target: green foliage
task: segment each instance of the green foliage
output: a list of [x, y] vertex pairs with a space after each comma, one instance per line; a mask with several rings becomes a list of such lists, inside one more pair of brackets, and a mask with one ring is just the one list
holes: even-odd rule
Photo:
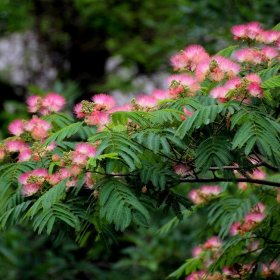
[[232, 161], [232, 156], [230, 152], [230, 143], [228, 139], [222, 136], [213, 137], [215, 136], [209, 138], [202, 142], [201, 143], [198, 147], [196, 153], [197, 154], [196, 161], [196, 165], [198, 169], [203, 171], [204, 173], [209, 167], [214, 166], [221, 168], [224, 166], [229, 165]]
[[232, 114], [235, 110], [239, 110], [239, 108], [238, 104], [232, 103], [234, 104], [225, 104], [227, 105], [222, 104], [208, 105], [198, 107], [198, 109], [194, 112], [192, 116], [189, 117], [184, 121], [182, 123], [179, 127], [176, 133], [181, 139], [184, 138], [187, 133], [192, 130], [197, 129], [204, 125], [208, 125], [214, 122], [215, 122], [219, 115], [221, 116], [225, 116], [228, 112]]
[[242, 110], [232, 117], [231, 129], [235, 128], [236, 125], [240, 125], [233, 139], [232, 144], [232, 149], [240, 148], [244, 147], [244, 151], [246, 155], [250, 154], [255, 146], [256, 144], [259, 149], [265, 156], [265, 157], [277, 162], [279, 162], [278, 156], [280, 152], [279, 134], [280, 130], [279, 123], [276, 122], [268, 117], [265, 117], [253, 111]]
[[113, 153], [111, 152], [117, 153], [119, 157], [123, 160], [123, 163], [127, 166], [130, 171], [134, 170], [136, 167], [141, 166], [141, 163], [138, 155], [142, 153], [141, 147], [135, 143], [125, 134], [120, 132], [109, 131], [105, 131], [89, 138], [90, 142], [102, 141], [102, 145], [99, 146], [98, 150], [98, 154], [102, 153], [105, 149], [106, 153]]
[[71, 123], [71, 124], [67, 126], [62, 128], [56, 132], [51, 135], [45, 142], [46, 146], [47, 145], [55, 141], [59, 143], [60, 142], [66, 138], [68, 138], [76, 134], [81, 128], [83, 123], [82, 122], [78, 122], [76, 123]]
[[212, 205], [209, 210], [208, 217], [208, 223], [215, 226], [215, 227], [219, 228], [219, 236], [224, 239], [228, 234], [231, 226], [234, 222], [241, 221], [250, 210], [252, 209], [253, 205], [256, 201], [256, 197], [244, 198], [237, 198], [229, 197], [220, 200], [220, 201]]
[[119, 180], [111, 180], [103, 183], [100, 192], [99, 200], [100, 204], [100, 218], [106, 218], [107, 221], [115, 224], [116, 230], [123, 230], [129, 226], [132, 220], [139, 224], [147, 224], [149, 217], [149, 213], [143, 205], [132, 192], [124, 183]]
[[264, 82], [262, 85], [263, 88], [268, 89], [280, 87], [280, 76], [274, 76]]
[[[279, 244], [279, 210], [280, 193], [273, 187], [279, 187], [280, 126], [279, 121], [279, 62], [275, 59], [269, 62], [256, 65], [241, 64], [240, 83], [219, 98], [212, 98], [212, 89], [225, 84], [230, 78], [230, 73], [225, 73], [219, 81], [210, 75], [222, 70], [211, 64], [205, 80], [199, 84], [201, 89], [194, 93], [183, 86], [176, 97], [160, 101], [154, 106], [145, 106], [132, 99], [130, 112], [111, 112], [110, 104], [81, 103], [84, 120], [78, 122], [68, 115], [54, 114], [42, 117], [53, 126], [47, 138], [37, 141], [31, 132], [42, 129], [36, 127], [4, 140], [0, 147], [1, 164], [0, 169], [1, 186], [0, 191], [0, 228], [5, 230], [14, 224], [28, 225], [39, 234], [47, 234], [59, 240], [70, 236], [84, 247], [104, 241], [111, 247], [114, 238], [127, 244], [126, 250], [119, 250], [127, 257], [103, 270], [135, 268], [149, 271], [154, 275], [165, 256], [160, 247], [162, 237], [173, 236], [177, 239], [179, 227], [186, 225], [187, 236], [183, 243], [188, 247], [196, 245], [192, 259], [189, 252], [176, 258], [187, 259], [183, 265], [169, 276], [179, 278], [203, 270], [208, 274], [218, 275], [225, 267], [246, 269], [248, 264], [252, 264], [252, 275], [263, 276], [258, 269], [264, 263], [269, 265], [276, 259], [280, 252], [275, 244]], [[161, 229], [153, 230], [158, 239], [134, 237], [136, 231], [148, 232], [154, 221], [163, 214], [167, 216], [164, 222], [159, 222]], [[259, 73], [263, 83], [244, 79], [246, 74]], [[221, 50], [220, 55], [230, 58], [237, 45]], [[22, 152], [32, 152], [30, 162], [21, 162]], [[87, 123], [93, 113], [98, 125], [94, 128]], [[107, 3], [96, 2], [96, 10], [103, 10]], [[137, 276], [131, 271], [125, 277], [133, 279]], [[52, 150], [46, 145], [56, 142], [57, 147]], [[152, 250], [158, 255], [159, 260], [153, 260]], [[245, 279], [251, 271], [245, 271], [241, 276]], [[186, 71], [188, 75], [195, 77], [194, 71]], [[149, 10], [146, 1], [141, 8]], [[156, 276], [161, 279], [171, 272]], [[257, 93], [251, 90], [250, 86], [256, 87]], [[124, 9], [130, 8], [130, 4], [124, 4]], [[256, 250], [252, 241], [258, 241]], [[147, 249], [134, 248], [145, 245]], [[15, 143], [10, 140], [22, 140]], [[172, 212], [176, 217], [169, 217]], [[99, 120], [98, 116], [106, 116]], [[185, 71], [185, 66], [179, 71]]]

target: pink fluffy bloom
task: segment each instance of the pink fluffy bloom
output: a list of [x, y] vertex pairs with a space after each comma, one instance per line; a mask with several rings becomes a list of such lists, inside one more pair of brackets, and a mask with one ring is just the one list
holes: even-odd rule
[[24, 185], [21, 190], [22, 195], [26, 197], [32, 196], [34, 194], [38, 192], [41, 186], [40, 184], [31, 183], [27, 183], [29, 184]]
[[40, 112], [44, 115], [48, 114], [51, 112], [58, 112], [62, 110], [66, 102], [65, 98], [62, 96], [56, 93], [51, 93], [53, 92], [49, 93], [43, 98], [42, 105], [42, 109], [41, 107]]
[[[26, 196], [30, 196], [36, 193], [40, 188], [47, 178], [48, 176], [48, 170], [43, 168], [39, 168], [41, 169], [36, 169], [29, 172], [24, 173], [20, 175], [19, 180], [19, 181], [23, 186], [22, 191], [22, 195]], [[31, 178], [32, 176], [32, 180], [31, 182], [29, 181]]]
[[257, 40], [263, 43], [267, 44], [271, 44], [276, 42], [280, 37], [280, 32], [275, 30], [263, 30], [258, 34], [257, 39]]
[[85, 121], [88, 125], [92, 125], [102, 127], [107, 124], [108, 124], [110, 120], [109, 118], [109, 114], [106, 112], [100, 111], [96, 111], [90, 114], [90, 115], [86, 117]]
[[261, 51], [263, 55], [266, 59], [266, 60], [270, 60], [275, 58], [278, 57], [279, 57], [279, 52], [276, 48], [270, 47], [263, 47]]
[[[184, 51], [185, 57], [195, 65], [196, 65], [202, 61], [208, 58], [209, 56], [208, 54], [202, 46], [198, 45], [189, 45]], [[194, 70], [192, 67], [191, 70]]]
[[61, 168], [58, 172], [60, 176], [60, 177], [62, 180], [70, 177], [71, 175], [70, 171], [66, 168]]
[[265, 208], [266, 208], [264, 204], [260, 203], [257, 203], [251, 211], [251, 213], [263, 213], [265, 212]]
[[73, 151], [71, 155], [71, 159], [73, 164], [75, 164], [79, 166], [85, 166], [87, 164], [88, 156], [77, 151]]
[[157, 101], [153, 96], [145, 95], [141, 95], [136, 98], [136, 103], [142, 107], [151, 108], [157, 105]]
[[193, 114], [193, 112], [185, 108], [183, 108], [183, 110], [186, 116], [192, 116]]
[[198, 280], [205, 279], [205, 277], [207, 274], [207, 272], [203, 270], [199, 271], [196, 271], [191, 273], [185, 280]]
[[67, 180], [66, 185], [67, 188], [74, 187], [77, 185], [78, 181], [78, 179], [76, 178], [72, 178], [74, 177], [70, 178], [71, 179]]
[[245, 182], [239, 182], [237, 185], [239, 190], [245, 191], [248, 187], [248, 184]]
[[210, 92], [210, 96], [213, 98], [217, 98], [219, 101], [223, 103], [227, 101], [227, 100], [226, 96], [229, 91], [229, 89], [225, 86], [220, 86], [213, 88]]
[[131, 111], [132, 109], [132, 105], [130, 104], [124, 104], [126, 105], [118, 106], [114, 107], [107, 112], [110, 114], [111, 114], [115, 112], [124, 111]]
[[27, 181], [29, 177], [31, 174], [31, 172], [26, 172], [22, 174], [21, 174], [19, 178], [19, 182], [22, 184], [27, 184]]
[[214, 236], [213, 236], [210, 238], [204, 243], [203, 248], [208, 249], [215, 249], [221, 247], [222, 243], [222, 242], [218, 237]]
[[114, 107], [116, 103], [113, 97], [107, 94], [102, 93], [100, 94], [94, 95], [92, 98], [93, 102], [97, 105], [96, 108], [98, 110], [108, 110]]
[[31, 159], [32, 155], [32, 150], [30, 148], [26, 148], [28, 149], [21, 150], [18, 157], [18, 162], [30, 161], [29, 160]]
[[198, 280], [205, 279], [205, 278], [207, 274], [207, 272], [203, 270], [199, 271], [196, 271], [191, 273], [185, 280]]
[[262, 80], [261, 80], [260, 76], [254, 73], [250, 74], [249, 74], [244, 77], [250, 82], [254, 82], [260, 84], [261, 84]]
[[32, 171], [31, 172], [32, 175], [42, 177], [47, 177], [48, 175], [48, 170], [44, 168], [38, 168], [40, 169], [36, 169]]
[[266, 58], [260, 50], [251, 48], [243, 48], [245, 49], [241, 49], [234, 52], [233, 56], [237, 61], [242, 63], [245, 62], [255, 64], [259, 64], [267, 60]]
[[195, 204], [201, 204], [206, 202], [213, 197], [214, 197], [220, 194], [222, 190], [221, 190], [220, 186], [218, 186], [214, 185], [214, 186], [209, 185], [205, 185], [203, 186], [202, 186], [198, 189], [190, 191], [188, 195], [189, 199]]
[[177, 70], [186, 69], [190, 71], [194, 71], [199, 63], [208, 58], [209, 56], [203, 47], [199, 45], [190, 45], [183, 51], [172, 56], [170, 60], [173, 67], [175, 71]]
[[69, 168], [69, 170], [72, 176], [76, 177], [77, 176], [80, 174], [81, 174], [82, 170], [83, 170], [82, 167], [83, 166], [75, 165], [71, 165]]
[[[187, 74], [176, 74], [169, 76], [167, 80], [170, 88], [169, 93], [172, 98], [176, 98], [181, 92], [181, 90], [180, 86], [182, 87], [186, 87], [189, 94], [190, 92], [191, 96], [193, 94], [200, 89], [200, 86], [198, 82], [195, 77], [191, 76]], [[174, 86], [174, 82], [180, 84]], [[177, 93], [176, 89], [177, 89], [180, 88], [180, 89]], [[175, 92], [174, 90], [175, 88]]]
[[192, 251], [192, 256], [194, 257], [198, 257], [203, 251], [203, 249], [199, 246], [197, 246], [193, 248]]
[[95, 183], [95, 181], [92, 177], [92, 173], [90, 172], [86, 172], [85, 177], [85, 187], [89, 189], [92, 189]]
[[52, 143], [46, 146], [46, 150], [49, 152], [54, 150], [57, 146], [55, 142], [53, 141], [54, 142], [50, 142]]
[[265, 179], [266, 177], [265, 171], [264, 173], [262, 170], [258, 169], [256, 169], [251, 176], [252, 178], [262, 180], [260, 179]]
[[221, 192], [222, 191], [220, 186], [214, 185], [215, 186], [209, 185], [205, 185], [201, 187], [200, 186], [200, 191], [203, 195], [210, 196], [208, 195], [213, 195], [215, 196], [220, 194]]
[[76, 114], [77, 118], [84, 118], [85, 116], [85, 115], [82, 111], [82, 107], [83, 107], [81, 102], [77, 104], [74, 106], [74, 113]]
[[271, 263], [267, 264], [263, 264], [262, 267], [262, 272], [261, 272], [264, 277], [268, 279], [269, 279], [269, 277], [273, 274], [279, 275], [280, 273], [280, 266], [279, 262], [275, 260]]
[[153, 97], [157, 100], [162, 100], [170, 98], [168, 90], [155, 89], [152, 93], [152, 97]]
[[57, 184], [62, 180], [59, 174], [60, 173], [55, 173], [50, 175], [49, 175], [47, 179], [48, 183], [53, 186]]
[[262, 97], [263, 93], [263, 91], [261, 87], [262, 80], [261, 80], [260, 76], [254, 73], [253, 74], [249, 74], [245, 76], [245, 79], [250, 82], [247, 88], [250, 95], [257, 97]]
[[197, 68], [196, 69], [195, 73], [197, 80], [201, 82], [206, 78], [207, 74], [210, 70], [210, 66], [211, 60], [210, 58], [208, 59], [207, 59], [198, 64]]
[[93, 146], [89, 143], [80, 143], [76, 145], [75, 150], [76, 151], [80, 153], [88, 156], [89, 157], [94, 157], [96, 153], [96, 147]]
[[265, 217], [266, 216], [262, 213], [250, 213], [246, 215], [245, 218], [244, 222], [247, 223], [260, 223]]
[[197, 190], [194, 189], [190, 191], [188, 195], [188, 198], [195, 204], [200, 204], [204, 203], [204, 200], [200, 195]]
[[189, 117], [193, 115], [193, 112], [185, 108], [183, 108], [184, 115], [182, 115], [180, 116], [182, 120], [188, 119], [186, 118]]
[[234, 39], [236, 40], [245, 39], [249, 39], [253, 40], [256, 39], [263, 30], [262, 29], [260, 23], [256, 22], [252, 22], [250, 23], [239, 25], [233, 26], [231, 29], [232, 34], [234, 35]]
[[236, 76], [240, 71], [240, 65], [232, 61], [231, 60], [221, 56], [214, 56], [213, 58], [217, 63], [220, 69], [227, 74], [229, 78]]
[[11, 134], [16, 136], [20, 136], [24, 131], [24, 125], [25, 125], [23, 120], [18, 119], [13, 121], [9, 124], [8, 129]]
[[231, 60], [221, 56], [214, 56], [213, 58], [205, 60], [198, 65], [196, 71], [196, 76], [199, 81], [203, 81], [206, 77], [214, 81], [220, 81], [224, 79], [225, 78], [230, 78], [234, 77], [239, 73], [240, 69], [240, 65], [232, 61]]
[[241, 223], [239, 222], [235, 222], [231, 225], [230, 230], [231, 231], [229, 231], [232, 236], [239, 234], [240, 230]]
[[34, 113], [39, 111], [40, 107], [41, 107], [42, 99], [40, 96], [36, 96], [37, 95], [33, 96], [29, 96], [27, 99], [28, 110], [30, 113]]
[[175, 173], [180, 176], [183, 177], [187, 175], [190, 171], [189, 167], [184, 164], [176, 164], [173, 168]]
[[8, 152], [19, 152], [28, 148], [29, 148], [27, 144], [22, 140], [9, 140], [5, 142], [5, 147]]
[[30, 132], [33, 139], [36, 140], [41, 140], [45, 139], [48, 135], [48, 132], [51, 128], [51, 124], [48, 122], [37, 117], [38, 116], [33, 116], [33, 118], [31, 120], [26, 123], [25, 127], [26, 131], [28, 131]]

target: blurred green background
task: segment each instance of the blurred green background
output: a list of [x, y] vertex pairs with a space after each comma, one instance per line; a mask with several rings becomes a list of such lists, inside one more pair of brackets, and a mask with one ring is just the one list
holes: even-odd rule
[[[209, 52], [213, 52], [233, 42], [229, 31], [232, 25], [252, 21], [259, 21], [266, 27], [272, 27], [280, 21], [280, 6], [278, 0], [260, 0], [256, 1], [244, 0], [199, 0], [193, 1], [180, 0], [0, 0], [0, 118], [1, 124], [0, 139], [6, 136], [7, 123], [16, 118], [27, 117], [23, 102], [28, 94], [40, 93], [51, 90], [62, 94], [68, 99], [69, 111], [75, 102], [87, 98], [100, 91], [113, 92], [119, 90], [125, 96], [137, 92], [159, 86], [162, 75], [171, 71], [168, 60], [171, 54], [183, 48], [188, 44], [198, 43], [204, 45]], [[80, 247], [70, 238], [61, 240], [54, 234], [49, 237], [42, 235], [38, 237], [25, 226], [13, 228], [0, 234], [0, 279], [69, 279], [138, 279], [142, 280], [163, 279], [180, 265], [185, 258], [189, 256], [194, 236], [199, 243], [207, 234], [197, 216], [181, 224], [171, 235], [163, 236], [156, 234], [157, 228], [172, 217], [169, 213], [164, 219], [160, 214], [155, 216], [151, 227], [146, 229], [131, 229], [124, 234], [118, 234], [116, 243], [105, 238], [97, 240], [93, 237], [90, 243]]]

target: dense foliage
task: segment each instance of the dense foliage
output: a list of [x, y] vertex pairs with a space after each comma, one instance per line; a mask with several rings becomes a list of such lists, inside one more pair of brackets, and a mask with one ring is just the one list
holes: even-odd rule
[[167, 79], [168, 90], [156, 90], [150, 95], [141, 95], [124, 106], [118, 106], [112, 97], [104, 93], [93, 96], [91, 101], [84, 100], [73, 108], [78, 121], [68, 114], [60, 113], [66, 100], [57, 93], [50, 92], [36, 96], [31, 96], [27, 99], [28, 111], [34, 115], [28, 120], [14, 120], [8, 127], [13, 136], [2, 141], [0, 148], [1, 170], [0, 204], [2, 211], [0, 215], [0, 227], [4, 229], [17, 223], [30, 224], [36, 232], [56, 233], [57, 238], [70, 237], [85, 247], [92, 238], [110, 240], [115, 232], [123, 231], [128, 228], [146, 228], [157, 208], [167, 211], [172, 210], [176, 216], [159, 230], [160, 235], [170, 234], [183, 218], [189, 220], [192, 215], [207, 215], [203, 244], [194, 248], [193, 258], [189, 259], [169, 277], [179, 277], [187, 275], [187, 279], [247, 279], [277, 278], [280, 272], [279, 257], [279, 208], [280, 194], [277, 189], [280, 185], [279, 175], [280, 157], [279, 93], [280, 81], [279, 47], [280, 39], [279, 25], [272, 30], [264, 30], [257, 22], [232, 27], [234, 38], [240, 45], [230, 46], [211, 57], [202, 46], [192, 45], [171, 57], [171, 63], [176, 73]]

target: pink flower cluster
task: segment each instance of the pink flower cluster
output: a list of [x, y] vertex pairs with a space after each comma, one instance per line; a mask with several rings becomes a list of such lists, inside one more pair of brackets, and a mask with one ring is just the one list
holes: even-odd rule
[[191, 170], [190, 167], [187, 166], [187, 165], [180, 163], [175, 165], [174, 164], [173, 170], [174, 168], [174, 172], [178, 175], [182, 177], [184, 177], [190, 174]]
[[279, 275], [280, 275], [280, 265], [279, 261], [274, 261], [271, 263], [267, 264], [263, 264], [262, 267], [262, 271], [261, 273], [263, 277], [268, 278], [272, 276]]
[[96, 95], [92, 97], [92, 102], [82, 102], [75, 105], [74, 110], [77, 118], [83, 118], [88, 125], [92, 125], [97, 126], [99, 131], [103, 129], [110, 121], [110, 117], [112, 113], [120, 111], [124, 111], [139, 110], [148, 111], [152, 108], [155, 109], [159, 102], [157, 101], [170, 98], [169, 91], [159, 89], [155, 89], [151, 95], [147, 95], [141, 94], [134, 100], [130, 104], [126, 104], [122, 106], [116, 106], [116, 102], [114, 98], [107, 94], [102, 93]]
[[46, 181], [48, 176], [48, 170], [43, 168], [39, 169], [36, 169], [29, 172], [23, 173], [19, 178], [19, 182], [23, 185], [22, 190], [22, 195], [26, 196], [30, 196], [38, 192], [39, 190]]
[[[81, 168], [76, 166], [71, 166], [67, 168], [65, 167], [60, 168], [54, 173], [49, 175], [47, 179], [47, 181], [51, 186], [55, 186], [57, 184], [61, 181], [67, 179], [66, 182], [66, 187], [68, 188], [77, 186], [78, 180], [77, 175], [81, 173]], [[87, 189], [88, 188], [92, 189], [95, 182], [92, 178], [92, 173], [90, 172], [86, 172], [84, 176], [85, 180], [84, 185]]]
[[88, 159], [95, 156], [96, 154], [96, 147], [89, 143], [80, 143], [76, 145], [75, 149], [71, 154], [70, 156], [72, 163], [73, 164], [77, 166], [82, 168], [86, 166]]
[[[76, 187], [78, 180], [75, 173], [72, 168], [66, 168], [64, 167], [59, 169], [54, 173], [49, 175], [47, 169], [42, 168], [33, 170], [29, 172], [24, 173], [19, 177], [19, 181], [23, 186], [21, 191], [23, 196], [31, 196], [37, 193], [42, 188], [43, 184], [48, 184], [52, 186], [56, 185], [61, 181], [66, 179], [66, 188], [72, 187]], [[85, 181], [84, 186], [91, 189], [96, 182], [92, 179], [92, 172], [85, 172]]]
[[18, 161], [20, 162], [25, 161], [29, 161], [27, 160], [31, 159], [32, 153], [32, 151], [27, 143], [20, 139], [8, 139], [10, 140], [6, 140], [3, 145], [0, 146], [0, 160], [2, 160], [7, 156], [11, 154], [18, 153]]
[[[76, 145], [75, 149], [68, 154], [66, 158], [62, 158], [56, 154], [53, 155], [53, 160], [58, 163], [58, 165], [63, 167], [58, 169], [55, 173], [49, 175], [48, 181], [50, 185], [55, 185], [62, 180], [67, 179], [66, 186], [71, 187], [76, 185], [78, 180], [77, 176], [81, 174], [83, 170], [86, 166], [88, 160], [96, 155], [96, 147], [89, 143], [80, 143]], [[86, 172], [85, 177], [85, 186], [89, 188], [93, 186], [93, 181], [91, 177], [92, 174], [90, 172]]]
[[231, 227], [230, 230], [230, 234], [233, 235], [239, 234], [243, 234], [250, 231], [257, 225], [264, 220], [266, 216], [264, 212], [265, 212], [265, 207], [263, 204], [259, 203], [243, 218], [245, 219], [241, 222], [234, 222]]
[[270, 47], [266, 46], [268, 47], [263, 47], [262, 49], [252, 48], [245, 48], [235, 51], [233, 55], [233, 58], [237, 60], [238, 62], [243, 63], [259, 64], [267, 62], [275, 58], [279, 57], [279, 52], [276, 48]]
[[211, 97], [216, 98], [221, 102], [226, 102], [229, 98], [234, 98], [238, 100], [245, 100], [246, 102], [250, 102], [248, 99], [248, 94], [251, 96], [261, 98], [263, 95], [263, 91], [261, 87], [261, 83], [262, 83], [261, 79], [258, 75], [253, 73], [254, 74], [249, 74], [244, 77], [243, 79], [239, 78], [235, 78], [227, 81], [224, 85], [216, 87], [210, 91], [210, 95]]
[[199, 63], [209, 58], [208, 54], [202, 46], [198, 45], [189, 45], [185, 50], [178, 53], [172, 56], [170, 60], [173, 67], [175, 71], [181, 70], [185, 70], [194, 71]]
[[193, 96], [199, 89], [200, 91], [200, 86], [197, 79], [189, 74], [182, 73], [180, 74], [176, 74], [169, 76], [167, 80], [169, 87], [169, 96], [172, 98], [177, 98], [183, 94], [187, 94], [189, 96]]
[[197, 66], [196, 71], [195, 73], [198, 81], [203, 81], [207, 78], [206, 77], [213, 81], [217, 82], [221, 81], [226, 78], [232, 78], [238, 75], [240, 71], [240, 65], [224, 57], [215, 55], [217, 56], [213, 57], [203, 61]]
[[110, 119], [109, 111], [114, 108], [114, 107], [116, 103], [114, 99], [114, 98], [109, 95], [101, 93], [93, 96], [92, 99], [93, 102], [79, 103], [74, 107], [74, 111], [77, 117], [80, 118], [84, 118], [86, 123], [90, 125], [98, 126], [100, 130], [101, 129], [105, 127], [105, 125], [109, 123]]
[[276, 45], [280, 45], [280, 32], [275, 30], [264, 30], [258, 22], [250, 22], [250, 23], [239, 25], [233, 26], [231, 29], [232, 34], [234, 35], [234, 39], [237, 40], [255, 40], [258, 42], [267, 44], [271, 44], [275, 43]]
[[42, 115], [47, 115], [54, 112], [58, 112], [62, 110], [66, 102], [65, 98], [62, 96], [56, 93], [51, 92], [47, 94], [47, 95], [43, 97], [37, 96], [31, 96], [27, 98], [28, 111], [32, 113], [39, 113]]
[[194, 189], [189, 192], [188, 196], [189, 198], [193, 203], [198, 205], [201, 204], [205, 203], [212, 199], [214, 197], [218, 196], [222, 191], [221, 187], [217, 185], [205, 185], [203, 186], [202, 186], [198, 189]]
[[[260, 180], [266, 178], [266, 174], [262, 169], [258, 168], [256, 168], [251, 175], [250, 173], [247, 174], [248, 176], [249, 177]], [[244, 182], [240, 182], [239, 184], [238, 182], [238, 188], [243, 191], [244, 191], [248, 188], [248, 184]], [[244, 176], [239, 176], [239, 178], [244, 178]]]
[[209, 267], [218, 256], [219, 255], [219, 251], [222, 245], [222, 241], [217, 237], [216, 236], [212, 236], [203, 244], [196, 247], [192, 250], [192, 254], [194, 258], [200, 258], [203, 260], [203, 264], [204, 270], [196, 271], [191, 273], [186, 279], [187, 280], [196, 280], [205, 279], [206, 275], [207, 275], [207, 279], [211, 279], [212, 280], [217, 279], [221, 279], [221, 274], [217, 272], [218, 273], [211, 274], [206, 271], [207, 267]]
[[22, 162], [31, 160], [38, 161], [45, 156], [49, 152], [53, 150], [56, 146], [55, 142], [51, 143], [51, 144], [46, 146], [42, 146], [41, 149], [37, 150], [33, 150], [28, 144], [21, 139], [10, 139], [5, 141], [3, 145], [0, 146], [0, 160], [2, 160], [12, 154], [14, 155], [15, 153], [19, 154], [17, 156], [18, 162]]
[[26, 133], [30, 134], [31, 137], [36, 141], [41, 141], [45, 139], [48, 135], [48, 133], [51, 128], [51, 124], [45, 120], [41, 119], [34, 115], [31, 120], [27, 121], [21, 120], [15, 120], [9, 124], [8, 128], [9, 132], [14, 135], [16, 136], [20, 136]]

